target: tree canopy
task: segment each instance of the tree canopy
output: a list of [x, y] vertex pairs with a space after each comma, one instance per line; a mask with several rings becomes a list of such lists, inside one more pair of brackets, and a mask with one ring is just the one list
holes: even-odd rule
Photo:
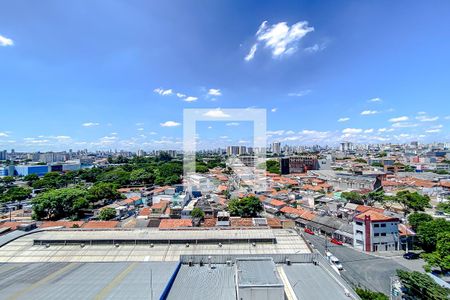
[[406, 190], [404, 191], [399, 191], [395, 196], [391, 197], [387, 197], [387, 201], [388, 200], [401, 204], [404, 208], [405, 214], [410, 213], [412, 211], [416, 212], [419, 211], [423, 211], [430, 206], [430, 198], [426, 195], [422, 195], [417, 192], [411, 192]]
[[231, 216], [252, 217], [256, 217], [263, 209], [263, 207], [259, 199], [253, 196], [248, 196], [250, 197], [245, 197], [241, 199], [235, 199], [231, 200], [228, 204], [228, 212], [229, 210]]
[[439, 267], [443, 273], [450, 270], [450, 232], [444, 232], [437, 235], [436, 250], [431, 253], [427, 253], [422, 255], [427, 263], [426, 269], [428, 270], [432, 267]]
[[438, 218], [431, 221], [422, 223], [419, 225], [417, 233], [419, 237], [419, 242], [422, 248], [427, 252], [431, 252], [436, 249], [437, 239], [439, 234], [447, 232], [450, 232], [450, 222], [443, 219]]
[[359, 204], [364, 204], [364, 199], [362, 195], [356, 192], [352, 191], [350, 192], [343, 192], [341, 193], [341, 197], [345, 198], [348, 201], [352, 203]]
[[81, 210], [89, 207], [89, 203], [87, 199], [89, 193], [85, 190], [76, 188], [63, 188], [61, 189], [51, 190], [40, 194], [32, 200], [33, 208], [33, 218], [37, 220], [42, 220], [46, 219], [53, 220], [57, 220], [64, 218], [79, 219], [82, 215]]
[[110, 207], [106, 207], [106, 208], [101, 209], [98, 218], [103, 221], [110, 220], [116, 217], [116, 211], [114, 208]]
[[409, 272], [402, 270], [397, 270], [397, 274], [399, 277], [402, 284], [405, 289], [405, 293], [412, 299], [425, 300], [448, 300], [449, 290], [442, 287], [435, 283], [428, 275], [415, 271]]
[[204, 211], [201, 209], [197, 207], [195, 207], [191, 212], [190, 214], [192, 218], [199, 218], [203, 219], [205, 215]]
[[380, 292], [376, 292], [369, 290], [358, 288], [356, 288], [355, 291], [362, 300], [388, 300], [389, 298], [384, 294]]
[[414, 231], [417, 231], [419, 227], [422, 223], [428, 222], [433, 220], [432, 216], [428, 215], [430, 214], [422, 213], [413, 213], [408, 216], [408, 221]]

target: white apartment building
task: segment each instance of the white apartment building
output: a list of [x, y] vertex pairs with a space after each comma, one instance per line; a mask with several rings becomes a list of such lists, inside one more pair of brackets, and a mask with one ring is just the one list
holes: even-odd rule
[[369, 210], [360, 214], [359, 214], [354, 217], [353, 222], [354, 247], [367, 252], [386, 251], [399, 250], [399, 237], [398, 226], [399, 220], [396, 218], [386, 216], [381, 213], [374, 210]]

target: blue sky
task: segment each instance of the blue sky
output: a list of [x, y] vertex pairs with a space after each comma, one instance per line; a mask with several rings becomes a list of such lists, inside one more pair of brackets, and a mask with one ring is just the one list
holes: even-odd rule
[[[127, 1], [29, 1], [16, 0], [0, 2], [0, 101], [1, 105], [0, 148], [22, 150], [101, 149], [159, 149], [180, 148], [182, 138], [183, 108], [266, 108], [269, 139], [291, 144], [334, 144], [346, 140], [363, 143], [408, 142], [415, 139], [424, 142], [449, 141], [450, 111], [450, 1]], [[198, 125], [199, 139], [209, 140], [212, 145], [243, 144], [252, 139], [251, 126], [246, 122], [230, 125], [226, 121]]]

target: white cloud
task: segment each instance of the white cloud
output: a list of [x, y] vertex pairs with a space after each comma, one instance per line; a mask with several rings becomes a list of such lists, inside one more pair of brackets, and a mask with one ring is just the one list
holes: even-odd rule
[[8, 137], [9, 135], [5, 132], [0, 132], [0, 137]]
[[144, 128], [139, 128], [136, 130], [140, 131], [144, 131]]
[[427, 113], [423, 111], [421, 111], [416, 114], [420, 115], [424, 115]]
[[213, 118], [227, 118], [231, 116], [225, 113], [219, 108], [217, 109], [208, 111], [202, 115], [205, 116]]
[[342, 133], [347, 134], [357, 134], [362, 132], [363, 130], [364, 129], [354, 128], [346, 128], [342, 130]]
[[310, 92], [311, 94], [311, 90], [307, 89], [309, 90], [304, 90], [299, 92], [289, 93], [288, 92], [288, 96], [295, 97], [301, 97], [309, 94]]
[[373, 129], [368, 129], [364, 130], [364, 133], [371, 133], [375, 130]]
[[437, 133], [441, 132], [441, 129], [435, 128], [437, 129], [431, 129], [425, 131], [428, 133]]
[[0, 36], [0, 46], [5, 46], [3, 47], [9, 46], [13, 46], [14, 44], [13, 40], [1, 35]]
[[377, 97], [369, 99], [369, 102], [380, 102], [383, 100], [381, 98]]
[[350, 118], [348, 117], [341, 117], [343, 118], [339, 118], [338, 121], [339, 122], [346, 122], [350, 120]]
[[148, 133], [151, 135], [157, 135], [157, 132], [152, 131]]
[[229, 122], [231, 123], [227, 123], [226, 126], [239, 126], [239, 123], [237, 122]]
[[256, 51], [257, 49], [257, 44], [255, 43], [251, 48], [249, 52], [245, 57], [244, 59], [247, 61], [249, 61], [253, 59]]
[[378, 132], [391, 132], [395, 130], [391, 128], [390, 128], [380, 128], [379, 127]]
[[241, 140], [237, 143], [242, 144], [247, 144], [251, 141], [244, 140]]
[[417, 116], [416, 119], [422, 122], [431, 122], [436, 121], [440, 118], [438, 116], [432, 117], [431, 117], [424, 115], [419, 115], [421, 116]]
[[304, 21], [296, 23], [289, 27], [286, 22], [281, 22], [270, 26], [266, 20], [260, 26], [256, 34], [257, 41], [251, 48], [248, 54], [246, 55], [245, 60], [249, 61], [253, 59], [259, 43], [263, 44], [265, 48], [269, 48], [271, 51], [274, 58], [282, 56], [284, 54], [293, 54], [297, 49], [297, 44], [307, 33], [314, 31], [314, 28], [308, 26], [308, 22]]
[[295, 132], [291, 130], [289, 130], [285, 132], [286, 135], [290, 135], [295, 134]]
[[446, 120], [450, 120], [450, 116], [445, 116], [444, 119]]
[[177, 122], [173, 121], [167, 121], [163, 123], [160, 123], [160, 126], [165, 127], [173, 127], [180, 126], [181, 124]]
[[277, 110], [277, 108], [273, 108], [272, 107], [271, 112], [276, 112]]
[[392, 127], [399, 128], [404, 128], [417, 127], [418, 125], [419, 124], [404, 122], [396, 122], [398, 123], [394, 123], [393, 122]]
[[85, 122], [87, 123], [83, 123], [82, 126], [85, 127], [91, 127], [100, 125], [99, 123], [93, 122]]
[[314, 53], [322, 51], [327, 48], [325, 44], [315, 44], [312, 46], [308, 47], [304, 49], [305, 52], [310, 53]]
[[185, 98], [187, 95], [180, 93], [176, 93], [176, 96], [180, 98]]
[[228, 136], [220, 136], [220, 139], [228, 139]]
[[161, 88], [158, 88], [154, 89], [154, 92], [160, 94], [158, 95], [167, 96], [172, 95], [173, 93], [172, 89], [167, 89], [165, 90]]
[[220, 90], [221, 89], [210, 89], [209, 88], [208, 95], [215, 96], [221, 96], [222, 94]]
[[190, 96], [188, 97], [187, 97], [183, 100], [186, 102], [195, 102], [198, 98], [199, 97]]
[[208, 129], [212, 129], [213, 127], [212, 126], [208, 126]]
[[364, 115], [371, 115], [376, 114], [379, 112], [375, 110], [366, 110], [364, 111], [363, 111], [359, 114]]
[[276, 130], [274, 131], [267, 131], [267, 134], [270, 135], [283, 135], [285, 131], [283, 130]]
[[398, 117], [389, 119], [389, 122], [397, 123], [398, 122], [403, 122], [409, 120], [409, 117], [405, 116], [402, 116]]

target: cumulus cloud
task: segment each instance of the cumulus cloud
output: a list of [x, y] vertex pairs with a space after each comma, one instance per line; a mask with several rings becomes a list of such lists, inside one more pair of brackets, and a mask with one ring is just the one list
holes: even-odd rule
[[304, 49], [305, 52], [310, 53], [314, 53], [322, 51], [327, 48], [325, 44], [314, 44], [313, 46], [307, 47]]
[[371, 133], [375, 130], [373, 129], [368, 129], [364, 130], [364, 133]]
[[228, 118], [231, 116], [225, 113], [219, 108], [217, 109], [211, 110], [203, 114], [203, 116], [214, 118]]
[[171, 89], [167, 89], [165, 90], [161, 88], [158, 88], [154, 89], [154, 92], [160, 95], [164, 96], [168, 96], [173, 94], [173, 90]]
[[383, 100], [381, 98], [377, 97], [369, 99], [369, 102], [380, 102]]
[[273, 108], [272, 107], [271, 112], [276, 112], [277, 110], [277, 108]]
[[184, 97], [183, 101], [188, 102], [193, 102], [197, 101], [198, 97], [190, 96], [189, 96], [185, 98]]
[[93, 122], [85, 122], [87, 123], [83, 123], [82, 126], [85, 127], [92, 127], [100, 125], [99, 123]]
[[395, 123], [400, 122], [408, 121], [409, 119], [409, 117], [405, 116], [399, 116], [401, 117], [397, 117], [389, 119], [389, 122]]
[[2, 35], [0, 35], [0, 46], [6, 47], [7, 46], [13, 46], [14, 44], [13, 40]]
[[213, 88], [209, 89], [208, 94], [208, 95], [213, 96], [221, 96], [222, 94], [220, 90], [221, 89], [211, 89]]
[[296, 51], [298, 42], [306, 35], [310, 32], [314, 31], [313, 27], [308, 26], [308, 22], [304, 21], [298, 22], [290, 26], [285, 22], [280, 22], [270, 26], [266, 20], [259, 27], [256, 33], [256, 41], [251, 48], [249, 52], [245, 57], [246, 62], [253, 59], [258, 48], [258, 44], [262, 44], [266, 48], [270, 49], [274, 58], [280, 57], [285, 54], [291, 54]]
[[348, 117], [341, 117], [343, 118], [339, 118], [338, 121], [339, 122], [346, 122], [350, 120], [350, 118]]
[[379, 112], [375, 110], [366, 110], [364, 111], [363, 111], [359, 114], [364, 115], [371, 115], [376, 114]]
[[176, 96], [179, 98], [184, 98], [188, 95], [182, 93], [178, 93], [177, 91]]
[[346, 128], [342, 130], [342, 133], [347, 134], [357, 134], [362, 132], [363, 130], [364, 129], [354, 128]]
[[0, 137], [8, 137], [9, 135], [5, 132], [0, 132]]
[[417, 127], [418, 125], [418, 124], [407, 122], [396, 122], [398, 123], [394, 123], [393, 122], [392, 127], [399, 128], [404, 128]]
[[180, 126], [181, 124], [177, 122], [173, 121], [167, 121], [163, 123], [160, 123], [160, 126], [165, 127], [173, 127]]
[[437, 133], [441, 132], [441, 129], [437, 128], [433, 129], [426, 130], [427, 133]]
[[438, 120], [439, 118], [438, 116], [432, 117], [424, 115], [420, 115], [415, 118], [421, 122], [433, 122]]

